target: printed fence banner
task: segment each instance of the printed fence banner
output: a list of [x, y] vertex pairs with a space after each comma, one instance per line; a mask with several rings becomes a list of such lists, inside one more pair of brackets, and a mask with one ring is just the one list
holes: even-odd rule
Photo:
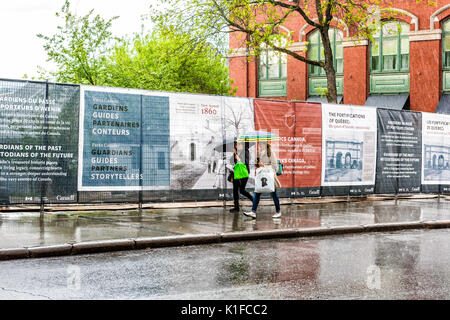
[[447, 193], [450, 191], [450, 116], [442, 114], [422, 113], [422, 192]]
[[[215, 186], [222, 186], [222, 191], [219, 195], [219, 198], [231, 199], [233, 197], [232, 192], [233, 184], [226, 179], [229, 173], [234, 168], [234, 155], [233, 157], [234, 146], [230, 142], [241, 137], [246, 134], [255, 130], [255, 121], [253, 100], [248, 98], [228, 97], [223, 97], [223, 134], [225, 146], [218, 155], [223, 157], [225, 166], [221, 163], [219, 174], [215, 178], [223, 181], [216, 181]], [[254, 168], [256, 149], [256, 145], [251, 143], [247, 145], [249, 149], [247, 153], [245, 151], [245, 142], [242, 150], [238, 150], [238, 154], [244, 157], [241, 161], [249, 163], [249, 177], [245, 188], [253, 188], [255, 184], [255, 172]], [[246, 154], [248, 155], [248, 159], [244, 159]]]
[[374, 193], [377, 146], [377, 134], [376, 109], [364, 107], [350, 106], [327, 104], [322, 104], [322, 118], [323, 122], [322, 141], [322, 195], [359, 195]]
[[291, 196], [311, 197], [320, 196], [322, 157], [322, 113], [321, 104], [316, 103], [294, 102], [295, 116], [295, 128], [293, 137], [288, 138], [288, 142], [294, 143], [294, 152], [292, 160], [288, 161], [286, 168], [291, 170], [293, 177], [295, 190], [291, 192]]
[[255, 111], [255, 129], [259, 131], [264, 131], [272, 133], [278, 136], [280, 140], [275, 140], [271, 142], [272, 149], [283, 165], [283, 174], [278, 177], [282, 188], [280, 191], [280, 196], [320, 196], [321, 134], [321, 111], [320, 104], [306, 103], [295, 103], [280, 101], [276, 101], [261, 99], [254, 99]]
[[77, 122], [79, 99], [79, 86], [59, 85], [50, 83], [0, 80], [0, 203], [40, 203], [41, 199], [45, 202], [77, 202], [76, 191], [78, 128]]
[[91, 87], [83, 86], [81, 90], [80, 129], [80, 159], [78, 187], [80, 191], [126, 191], [149, 190], [161, 188], [168, 188], [170, 175], [169, 162], [169, 97], [146, 94], [136, 90]]
[[141, 114], [142, 128], [141, 135], [142, 139], [141, 144], [141, 163], [142, 185], [142, 190], [167, 190], [170, 185], [170, 112], [169, 103], [170, 98], [163, 93], [160, 95], [150, 92], [144, 92], [142, 95], [142, 105]]
[[376, 188], [375, 193], [380, 194], [412, 193], [421, 191], [422, 127], [421, 112], [409, 112], [377, 108], [378, 136], [378, 146]]
[[[355, 106], [242, 98], [87, 86], [66, 85], [29, 81], [0, 80], [0, 205], [15, 203], [116, 201], [170, 201], [232, 199], [232, 184], [227, 178], [234, 166], [233, 151], [235, 141], [248, 140], [248, 159], [242, 159], [250, 165], [247, 189], [254, 189], [256, 161], [261, 143], [255, 136], [264, 136], [269, 142], [275, 155], [283, 165], [283, 174], [277, 177], [281, 184], [280, 197], [300, 197], [411, 193], [417, 192], [448, 193], [450, 188], [450, 116], [446, 115]], [[239, 144], [239, 155], [243, 154]]]
[[170, 134], [171, 169], [170, 188], [172, 192], [172, 196], [195, 200], [206, 199], [231, 198], [232, 194], [226, 189], [232, 189], [232, 185], [226, 178], [228, 173], [232, 170], [234, 165], [231, 160], [233, 153], [233, 142], [241, 134], [254, 128], [254, 117], [253, 106], [249, 98], [241, 98], [186, 94], [178, 94], [172, 93], [170, 97]]
[[[287, 196], [291, 191], [294, 186], [294, 180], [291, 168], [286, 168], [289, 160], [291, 164], [294, 157], [295, 143], [287, 139], [294, 137], [295, 129], [295, 111], [292, 103], [285, 101], [279, 101], [260, 99], [254, 99], [255, 115], [255, 130], [258, 131], [270, 133], [279, 138], [269, 142], [271, 146], [271, 150], [284, 166], [284, 170], [283, 175], [277, 177], [282, 187], [278, 192], [280, 196]], [[255, 152], [258, 152], [259, 146], [255, 146]], [[259, 155], [255, 154], [255, 158]]]
[[[222, 117], [223, 111], [222, 98], [218, 96], [212, 96], [188, 94], [173, 94], [170, 97], [170, 166], [171, 170], [170, 181], [170, 190], [207, 190], [214, 192], [223, 187], [222, 181], [216, 177], [222, 175], [222, 154], [214, 149], [223, 139], [223, 130]], [[189, 195], [197, 197], [203, 193], [198, 191]], [[188, 193], [182, 195], [187, 197]]]

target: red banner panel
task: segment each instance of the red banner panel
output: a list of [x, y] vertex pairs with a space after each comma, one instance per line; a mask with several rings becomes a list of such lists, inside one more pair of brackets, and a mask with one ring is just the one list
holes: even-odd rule
[[316, 103], [294, 102], [296, 121], [294, 136], [296, 141], [296, 145], [294, 153], [294, 185], [298, 188], [307, 188], [299, 191], [301, 196], [320, 196], [322, 156], [322, 115], [321, 104]]
[[294, 136], [295, 124], [295, 112], [292, 103], [280, 101], [262, 100], [254, 99], [255, 117], [255, 131], [266, 131], [277, 135], [281, 139], [279, 140], [271, 141], [272, 149], [284, 166], [284, 171], [282, 175], [278, 177], [281, 184], [282, 188], [289, 188], [293, 187], [293, 180], [292, 171], [287, 168], [286, 169], [288, 161], [293, 159], [294, 144], [290, 143], [287, 143], [287, 138]]
[[290, 196], [320, 196], [321, 168], [321, 132], [322, 122], [321, 105], [312, 103], [278, 101], [259, 99], [254, 99], [255, 117], [255, 130], [270, 132], [279, 136], [279, 140], [272, 142], [272, 148], [278, 158], [283, 164], [283, 173], [279, 178], [281, 185], [285, 192], [280, 192]]

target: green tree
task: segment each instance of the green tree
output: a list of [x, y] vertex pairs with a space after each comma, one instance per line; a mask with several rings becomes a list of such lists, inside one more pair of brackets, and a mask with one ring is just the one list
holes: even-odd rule
[[40, 34], [36, 35], [45, 41], [44, 47], [48, 56], [48, 60], [55, 63], [57, 71], [48, 71], [40, 69], [40, 78], [66, 83], [84, 84], [171, 91], [214, 94], [232, 94], [228, 78], [228, 70], [225, 59], [219, 52], [216, 47], [203, 39], [195, 38], [183, 31], [176, 32], [169, 28], [160, 28], [149, 34], [137, 34], [120, 39], [114, 36], [110, 30], [113, 22], [119, 17], [114, 17], [107, 20], [98, 15], [94, 15], [93, 10], [81, 17], [71, 12], [70, 1], [66, 0], [60, 12], [55, 14], [62, 19], [57, 32], [50, 36]]
[[69, 83], [98, 85], [103, 83], [105, 78], [108, 52], [113, 45], [115, 39], [110, 31], [112, 24], [118, 17], [113, 17], [107, 20], [103, 19], [100, 15], [94, 15], [93, 9], [87, 14], [80, 17], [74, 14], [70, 10], [70, 1], [66, 0], [60, 12], [55, 13], [57, 17], [61, 18], [62, 22], [57, 28], [57, 33], [51, 36], [40, 34], [36, 35], [45, 41], [44, 48], [48, 56], [48, 60], [54, 63], [58, 71], [52, 71], [40, 70], [41, 78], [47, 79], [52, 78], [58, 82]]
[[[384, 0], [366, 0], [362, 1], [352, 0], [293, 0], [289, 1], [281, 0], [160, 0], [153, 10], [153, 20], [160, 25], [170, 25], [174, 28], [184, 30], [196, 38], [210, 38], [214, 35], [236, 33], [235, 39], [241, 39], [241, 46], [249, 49], [254, 56], [258, 55], [262, 49], [269, 48], [292, 57], [308, 64], [318, 66], [324, 69], [327, 79], [327, 88], [325, 92], [329, 102], [337, 103], [336, 72], [333, 65], [333, 55], [330, 38], [328, 33], [333, 19], [345, 24], [350, 29], [350, 36], [356, 39], [367, 38], [373, 41], [373, 35], [379, 25], [374, 22], [374, 12], [379, 12], [379, 18], [388, 20], [393, 18], [398, 14], [390, 9], [392, 1]], [[312, 60], [290, 49], [293, 40], [291, 34], [282, 32], [280, 27], [286, 22], [302, 20], [319, 31], [324, 50], [324, 60]], [[417, 3], [424, 0], [416, 0]], [[432, 4], [431, 0], [426, 3]]]
[[203, 41], [199, 42], [193, 41], [189, 34], [172, 30], [158, 30], [149, 35], [136, 35], [132, 41], [124, 41], [116, 45], [111, 55], [108, 70], [108, 76], [105, 80], [106, 85], [122, 87], [130, 87], [154, 90], [159, 90], [213, 94], [231, 94], [228, 78], [228, 70], [223, 56], [218, 53], [215, 47]]

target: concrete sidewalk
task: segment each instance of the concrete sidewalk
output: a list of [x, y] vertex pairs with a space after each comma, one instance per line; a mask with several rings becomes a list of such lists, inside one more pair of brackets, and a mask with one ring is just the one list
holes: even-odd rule
[[[419, 197], [414, 199], [375, 201], [340, 201], [323, 203], [311, 201], [297, 204], [282, 205], [282, 219], [271, 219], [274, 209], [271, 201], [265, 201], [259, 209], [256, 221], [246, 217], [241, 213], [231, 213], [222, 207], [207, 207], [191, 208], [177, 208], [167, 209], [163, 206], [145, 209], [140, 213], [136, 210], [94, 211], [67, 211], [46, 213], [41, 220], [38, 212], [0, 212], [0, 260], [5, 259], [37, 257], [148, 248], [207, 243], [289, 237], [342, 234], [362, 232], [389, 231], [408, 229], [437, 228], [450, 227], [450, 200], [446, 197], [437, 198]], [[243, 210], [249, 210], [248, 202], [242, 201], [245, 205]]]

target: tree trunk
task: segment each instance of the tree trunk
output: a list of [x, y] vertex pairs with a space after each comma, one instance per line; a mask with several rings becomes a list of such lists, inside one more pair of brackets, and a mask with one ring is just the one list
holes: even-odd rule
[[336, 76], [335, 71], [333, 66], [331, 62], [331, 67], [327, 66], [325, 66], [325, 70], [327, 79], [327, 90], [328, 88], [327, 95], [327, 101], [330, 103], [337, 103], [337, 95]]
[[324, 49], [325, 60], [325, 64], [324, 69], [326, 74], [327, 82], [327, 101], [330, 103], [337, 103], [337, 94], [336, 79], [336, 75], [333, 63], [333, 54], [329, 37], [328, 32], [329, 28], [325, 26], [321, 32], [322, 41]]

